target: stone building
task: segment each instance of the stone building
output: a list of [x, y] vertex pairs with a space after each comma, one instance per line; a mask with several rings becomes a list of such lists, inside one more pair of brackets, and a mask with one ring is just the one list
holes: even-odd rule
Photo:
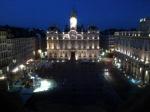
[[4, 28], [0, 29], [0, 70], [3, 74], [4, 73], [12, 68], [13, 68], [13, 64], [14, 66], [21, 63], [25, 63], [28, 59], [34, 58], [35, 45], [35, 41], [34, 37], [30, 37], [30, 36], [23, 33], [23, 35], [20, 35], [18, 32], [20, 32], [20, 30], [18, 31], [18, 29], [14, 31], [14, 28]]
[[116, 39], [116, 47], [115, 52], [114, 63], [118, 68], [123, 70], [126, 74], [129, 79], [129, 77], [139, 82], [142, 82], [139, 84], [149, 84], [150, 80], [150, 32], [144, 30], [142, 31], [131, 31], [115, 32], [114, 36]]
[[100, 51], [99, 42], [100, 37], [99, 36], [99, 32], [98, 28], [94, 27], [89, 27], [85, 32], [83, 31], [78, 31], [77, 24], [77, 17], [75, 12], [72, 12], [70, 19], [70, 28], [68, 32], [61, 32], [56, 28], [51, 27], [47, 32], [47, 51], [48, 59], [61, 60], [71, 60], [69, 59], [78, 60], [89, 60], [96, 61], [99, 55], [99, 49]]

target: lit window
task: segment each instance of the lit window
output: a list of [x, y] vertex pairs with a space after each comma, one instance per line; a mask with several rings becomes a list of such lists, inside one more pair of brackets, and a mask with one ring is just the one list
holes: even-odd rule
[[143, 22], [143, 19], [140, 19], [140, 22]]
[[140, 37], [140, 34], [137, 35]]
[[92, 49], [94, 49], [94, 45], [92, 45]]
[[89, 49], [89, 46], [87, 46], [87, 49]]

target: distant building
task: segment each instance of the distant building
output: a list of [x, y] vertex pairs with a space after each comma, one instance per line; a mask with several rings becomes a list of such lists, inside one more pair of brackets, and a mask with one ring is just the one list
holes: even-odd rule
[[0, 74], [2, 74], [4, 70], [5, 68], [6, 70], [6, 66], [11, 62], [11, 48], [8, 40], [7, 39], [7, 35], [8, 35], [6, 31], [4, 30], [0, 30]]
[[[131, 31], [115, 32], [114, 36], [116, 39], [116, 47], [115, 51], [116, 51], [115, 55], [114, 60], [115, 65], [120, 69], [123, 69], [125, 72], [128, 78], [130, 78], [129, 77], [141, 82], [141, 84], [149, 84], [150, 82], [150, 33], [147, 28], [150, 27], [150, 24], [145, 24], [145, 23], [141, 26], [143, 27], [139, 28], [142, 30], [140, 31]], [[144, 20], [139, 22], [141, 23], [141, 22], [145, 22], [146, 20]]]
[[26, 62], [29, 59], [34, 58], [35, 46], [35, 41], [34, 37], [30, 37], [29, 35], [20, 35], [18, 30], [11, 28], [3, 28], [3, 30], [0, 29], [0, 70], [3, 72], [5, 72], [13, 67], [13, 63], [15, 65]]
[[[47, 43], [46, 38], [46, 34], [44, 30], [38, 29], [30, 29], [32, 36], [35, 37], [35, 42], [36, 40], [35, 44], [36, 42], [35, 47], [35, 59], [44, 58], [45, 58], [46, 54], [45, 54], [47, 50], [46, 49]], [[39, 53], [40, 50], [41, 53]], [[42, 56], [44, 57], [41, 57]]]
[[150, 32], [150, 17], [148, 18], [149, 17], [140, 19], [139, 28], [138, 30], [141, 31]]
[[47, 32], [47, 54], [49, 59], [64, 60], [68, 60], [72, 59], [77, 60], [90, 60], [94, 61], [98, 59], [100, 47], [99, 45], [99, 41], [100, 37], [99, 36], [99, 32], [98, 28], [94, 27], [89, 27], [87, 31], [86, 32], [80, 31], [78, 31], [77, 24], [77, 17], [75, 12], [72, 12], [70, 19], [70, 30], [67, 32], [61, 32], [57, 29], [59, 28], [51, 27]]
[[112, 52], [114, 51], [115, 47], [115, 39], [113, 35], [102, 35], [101, 38], [101, 42], [100, 40], [101, 44], [100, 44], [102, 49], [105, 50]]

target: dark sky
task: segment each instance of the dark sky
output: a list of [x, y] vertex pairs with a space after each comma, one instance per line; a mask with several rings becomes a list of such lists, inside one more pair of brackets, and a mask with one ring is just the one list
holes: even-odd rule
[[61, 27], [61, 28], [65, 26], [67, 24], [69, 24], [69, 17], [72, 9], [74, 8], [77, 10], [78, 16], [78, 23], [81, 24], [86, 25], [90, 25], [94, 24], [98, 26], [98, 27], [102, 29], [107, 28], [127, 28], [136, 27], [138, 24], [139, 19], [142, 17], [146, 17], [150, 16], [150, 0], [0, 0], [0, 25], [6, 25], [6, 24], [15, 26], [28, 27], [35, 27], [46, 28], [50, 25], [57, 25]]

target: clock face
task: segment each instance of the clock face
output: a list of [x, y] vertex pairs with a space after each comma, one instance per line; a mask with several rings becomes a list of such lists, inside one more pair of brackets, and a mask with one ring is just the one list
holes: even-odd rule
[[75, 17], [71, 17], [70, 20], [70, 27], [72, 28], [76, 28], [77, 23], [77, 19]]

